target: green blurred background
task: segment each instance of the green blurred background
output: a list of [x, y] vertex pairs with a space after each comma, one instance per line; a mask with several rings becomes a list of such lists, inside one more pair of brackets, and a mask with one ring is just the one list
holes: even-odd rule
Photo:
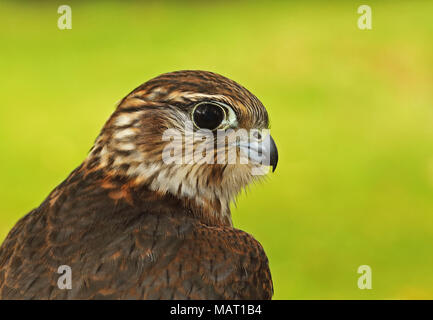
[[[202, 69], [220, 73], [241, 83], [258, 96], [267, 108], [271, 118], [272, 132], [280, 151], [279, 167], [266, 183], [254, 186], [240, 197], [233, 213], [234, 225], [253, 234], [263, 245], [268, 255], [274, 282], [276, 299], [372, 299], [433, 298], [433, 1], [247, 2], [223, 2], [218, 4], [186, 3], [84, 2], [64, 1], [72, 7], [72, 30], [57, 29], [57, 7], [64, 2], [1, 2], [0, 6], [0, 148], [1, 152], [0, 191], [0, 242], [20, 217], [39, 204], [85, 157], [100, 129], [120, 99], [139, 84], [161, 73], [181, 69]], [[362, 31], [357, 28], [357, 7], [362, 4], [372, 5], [373, 29]], [[373, 290], [360, 290], [357, 286], [357, 267], [366, 264], [372, 266]]]

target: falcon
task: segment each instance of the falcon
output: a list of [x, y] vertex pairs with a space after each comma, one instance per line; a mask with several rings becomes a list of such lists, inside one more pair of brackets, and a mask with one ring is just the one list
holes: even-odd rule
[[[202, 71], [179, 71], [160, 75], [136, 88], [122, 100], [104, 126], [85, 160], [35, 209], [19, 220], [8, 235], [0, 248], [0, 299], [272, 299], [273, 285], [266, 255], [260, 243], [249, 234], [233, 227], [230, 210], [230, 205], [247, 185], [264, 177], [253, 170], [275, 169], [278, 159], [277, 149], [271, 136], [264, 133], [269, 126], [267, 111], [261, 102], [245, 88], [233, 81], [218, 74]], [[187, 155], [196, 154], [203, 155], [203, 139], [192, 139], [188, 131], [187, 123], [192, 123], [192, 133], [202, 130], [207, 132], [207, 161], [186, 161]], [[217, 132], [234, 134], [241, 129], [255, 132], [247, 142], [218, 143]], [[226, 152], [235, 148], [235, 161], [214, 161], [222, 151]], [[165, 159], [164, 154], [173, 155], [176, 150], [168, 146], [182, 145], [179, 159]], [[69, 285], [61, 286], [61, 279], [69, 269]], [[180, 133], [179, 138], [165, 136], [170, 129]], [[191, 147], [188, 152], [183, 146], [189, 142]], [[241, 154], [245, 156], [248, 161], [241, 161]], [[258, 150], [262, 157], [252, 153]]]

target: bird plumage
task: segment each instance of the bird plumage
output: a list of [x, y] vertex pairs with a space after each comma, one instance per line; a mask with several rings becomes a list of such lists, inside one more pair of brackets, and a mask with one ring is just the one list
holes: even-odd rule
[[[58, 187], [54, 189], [43, 203], [20, 220], [11, 231], [0, 248], [0, 299], [271, 299], [273, 287], [267, 258], [261, 245], [250, 235], [233, 227], [229, 206], [241, 189], [256, 178], [250, 171], [259, 164], [165, 163], [162, 158], [163, 149], [168, 142], [160, 139], [166, 129], [176, 128], [185, 134], [183, 125], [189, 118], [194, 105], [203, 101], [221, 102], [233, 111], [234, 119], [231, 125], [248, 129], [255, 128], [264, 129], [268, 127], [267, 111], [256, 97], [235, 82], [214, 73], [199, 71], [182, 71], [162, 75], [138, 87], [123, 99], [102, 130], [88, 156]], [[70, 290], [60, 289], [57, 284], [59, 276], [57, 270], [60, 265], [69, 265], [72, 271], [72, 286]]]

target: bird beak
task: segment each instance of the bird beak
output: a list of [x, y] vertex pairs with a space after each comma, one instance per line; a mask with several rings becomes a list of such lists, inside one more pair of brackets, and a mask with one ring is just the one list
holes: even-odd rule
[[277, 166], [278, 160], [278, 152], [277, 147], [273, 139], [269, 134], [270, 144], [270, 164], [272, 167], [272, 172], [274, 172]]
[[272, 166], [272, 172], [274, 172], [277, 166], [278, 160], [278, 151], [275, 142], [271, 136], [272, 135], [268, 135], [262, 140], [250, 140], [248, 143], [244, 142], [236, 143], [236, 146], [240, 148], [249, 159], [256, 163], [268, 166]]

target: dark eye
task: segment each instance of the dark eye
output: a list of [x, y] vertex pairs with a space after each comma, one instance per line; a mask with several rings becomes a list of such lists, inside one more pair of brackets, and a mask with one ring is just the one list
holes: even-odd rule
[[214, 130], [214, 129], [218, 128], [225, 119], [226, 113], [222, 106], [215, 103], [204, 102], [199, 104], [195, 106], [194, 111], [193, 109], [192, 119], [195, 125], [199, 128]]

